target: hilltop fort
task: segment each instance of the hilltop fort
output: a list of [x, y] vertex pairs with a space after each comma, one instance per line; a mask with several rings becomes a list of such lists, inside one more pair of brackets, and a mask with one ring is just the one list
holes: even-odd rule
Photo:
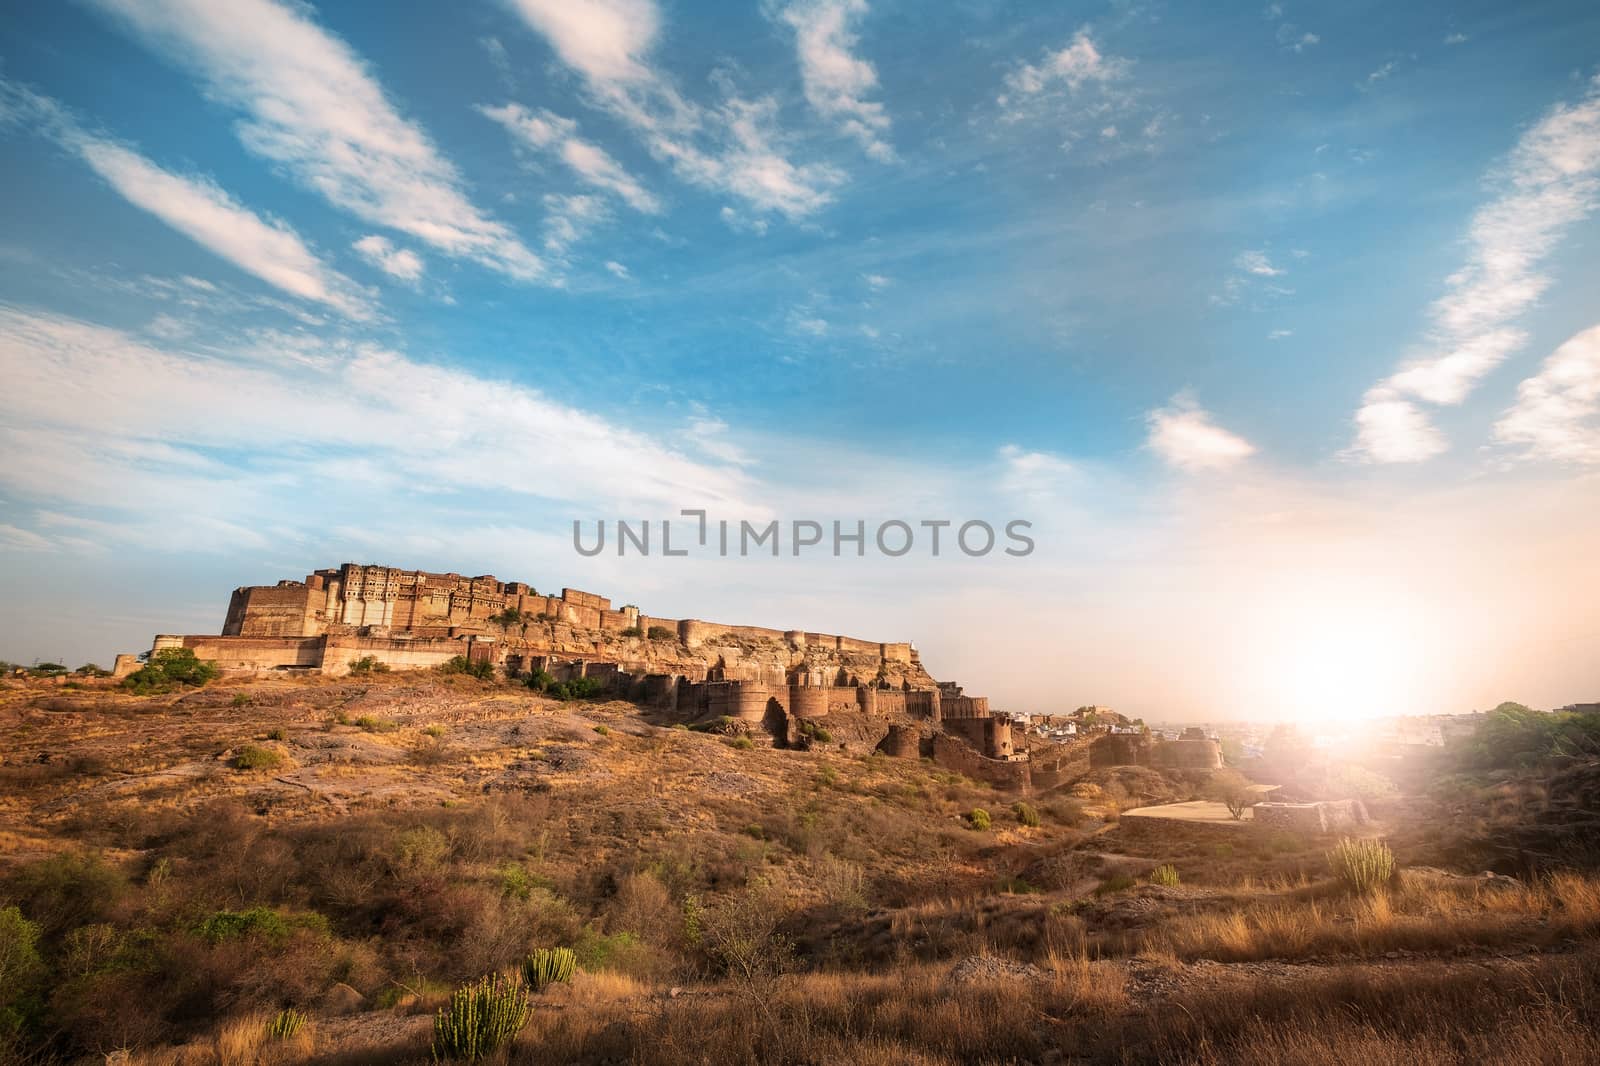
[[[837, 734], [894, 756], [925, 757], [974, 777], [1022, 790], [1055, 784], [1062, 764], [1015, 744], [1012, 717], [992, 711], [986, 697], [966, 695], [958, 684], [934, 680], [910, 642], [877, 642], [839, 635], [649, 616], [632, 604], [615, 608], [604, 596], [568, 588], [558, 595], [541, 594], [526, 583], [501, 581], [490, 575], [472, 576], [349, 563], [295, 580], [234, 589], [220, 635], [157, 635], [150, 651], [186, 647], [227, 674], [348, 673], [356, 663], [403, 671], [436, 667], [461, 657], [471, 664], [487, 664], [513, 678], [545, 674], [557, 681], [593, 678], [610, 694], [666, 710], [686, 720], [725, 719], [770, 733], [780, 746], [807, 746], [815, 736]], [[137, 668], [136, 656], [118, 656], [119, 675]]]

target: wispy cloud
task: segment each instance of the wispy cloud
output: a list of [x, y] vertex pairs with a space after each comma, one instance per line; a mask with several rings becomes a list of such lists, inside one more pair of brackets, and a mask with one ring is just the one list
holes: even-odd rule
[[576, 121], [545, 110], [533, 113], [518, 103], [508, 103], [497, 107], [481, 105], [476, 110], [503, 127], [522, 146], [552, 153], [587, 184], [612, 193], [640, 212], [654, 214], [661, 210], [660, 201], [608, 153], [597, 145], [578, 136]]
[[845, 179], [843, 173], [827, 163], [795, 163], [787, 154], [777, 122], [777, 104], [772, 98], [745, 99], [727, 90], [726, 79], [720, 79], [726, 94], [717, 105], [705, 108], [687, 99], [669, 78], [652, 66], [651, 55], [661, 24], [660, 12], [653, 0], [507, 0], [530, 27], [548, 40], [558, 57], [581, 77], [594, 102], [630, 126], [653, 156], [671, 166], [683, 181], [739, 198], [760, 212], [775, 212], [797, 220], [814, 213], [832, 201], [834, 189]]
[[1227, 469], [1236, 465], [1255, 453], [1256, 448], [1245, 439], [1215, 424], [1210, 414], [1201, 408], [1191, 396], [1179, 393], [1168, 406], [1149, 412], [1146, 417], [1148, 432], [1147, 445], [1170, 465], [1189, 472], [1198, 472]]
[[331, 307], [352, 318], [365, 319], [373, 315], [369, 293], [323, 262], [291, 227], [279, 220], [263, 217], [251, 211], [206, 177], [180, 174], [164, 169], [126, 145], [86, 129], [72, 113], [57, 102], [10, 82], [0, 80], [0, 121], [26, 125], [78, 157], [123, 198], [232, 264], [290, 295]]
[[[233, 519], [262, 517], [263, 496], [321, 475], [329, 465], [365, 469], [383, 482], [378, 488], [450, 494], [471, 490], [518, 493], [550, 499], [680, 505], [683, 500], [741, 502], [750, 485], [736, 470], [690, 458], [670, 435], [646, 435], [513, 382], [492, 380], [376, 346], [298, 338], [304, 350], [289, 350], [284, 338], [262, 338], [260, 357], [248, 358], [248, 339], [229, 346], [230, 358], [144, 343], [122, 331], [39, 311], [0, 307], [0, 359], [10, 370], [0, 401], [4, 448], [32, 459], [0, 470], [0, 485], [33, 496], [98, 506], [117, 500], [138, 500], [143, 508], [216, 500]], [[215, 463], [206, 452], [227, 448], [237, 459]]]
[[394, 278], [408, 282], [416, 282], [422, 277], [425, 267], [420, 256], [412, 250], [398, 247], [386, 237], [379, 235], [368, 235], [354, 242], [353, 249], [369, 262]]
[[838, 123], [842, 131], [859, 141], [869, 156], [885, 163], [894, 159], [894, 151], [885, 138], [892, 124], [882, 102], [868, 98], [879, 87], [875, 68], [856, 54], [857, 40], [854, 24], [869, 11], [866, 0], [799, 0], [782, 10], [781, 19], [795, 31], [798, 57], [806, 99], [819, 116]]
[[1235, 260], [1235, 266], [1239, 269], [1252, 275], [1264, 277], [1277, 277], [1287, 273], [1284, 269], [1274, 266], [1266, 252], [1261, 250], [1247, 250], [1239, 254]]
[[1496, 176], [1501, 195], [1477, 211], [1468, 230], [1470, 251], [1466, 264], [1447, 280], [1447, 292], [1430, 307], [1431, 328], [1422, 353], [1368, 391], [1356, 416], [1357, 437], [1352, 454], [1376, 462], [1416, 462], [1441, 454], [1449, 445], [1419, 404], [1452, 405], [1462, 402], [1485, 376], [1525, 343], [1525, 333], [1514, 325], [1515, 319], [1534, 305], [1553, 281], [1541, 266], [1571, 226], [1600, 204], [1600, 77], [1576, 104], [1558, 104], [1524, 134]]
[[1094, 40], [1087, 27], [1079, 29], [1066, 46], [1047, 54], [1036, 64], [1023, 63], [1006, 77], [1006, 84], [1012, 92], [1026, 96], [1037, 95], [1056, 85], [1063, 85], [1072, 93], [1088, 84], [1112, 82], [1125, 76], [1132, 65], [1126, 60], [1105, 54]]
[[312, 21], [310, 7], [268, 0], [90, 0], [200, 78], [210, 98], [242, 114], [237, 132], [245, 148], [281, 166], [307, 188], [364, 221], [410, 235], [449, 256], [469, 258], [522, 281], [541, 276], [543, 265], [509, 227], [483, 213], [469, 199], [458, 171], [438, 151], [422, 128], [402, 117], [360, 57], [347, 44]]
[[1544, 362], [1538, 374], [1520, 383], [1515, 403], [1496, 424], [1495, 438], [1506, 445], [1521, 446], [1523, 458], [1586, 464], [1600, 464], [1600, 326], [1594, 326], [1566, 341]]

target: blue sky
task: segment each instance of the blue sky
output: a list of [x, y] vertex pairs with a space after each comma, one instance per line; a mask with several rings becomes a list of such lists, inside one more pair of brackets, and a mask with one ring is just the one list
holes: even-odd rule
[[[0, 358], [15, 387], [1, 405], [0, 560], [7, 657], [107, 658], [162, 629], [215, 629], [227, 589], [354, 558], [596, 588], [659, 612], [917, 638], [935, 667], [1025, 709], [1093, 700], [1158, 714], [1360, 703], [1366, 713], [1493, 703], [1504, 689], [1535, 702], [1596, 697], [1600, 678], [1573, 637], [1598, 619], [1566, 593], [1594, 571], [1600, 394], [1595, 204], [1600, 203], [1600, 10], [1589, 4], [1108, 5], [817, 0], [721, 5], [625, 0], [300, 5], [269, 0], [85, 0], [9, 6], [0, 31]], [[1040, 551], [1027, 560], [691, 561], [580, 559], [567, 542], [574, 517], [663, 516], [700, 505], [737, 517], [1026, 516], [1039, 527]], [[1412, 652], [1358, 685], [1324, 660], [1370, 657], [1398, 645]], [[1532, 609], [1514, 637], [1460, 620], [1462, 591], [1501, 621]], [[1271, 650], [1286, 621], [1307, 635], [1291, 653]], [[1405, 634], [1375, 633], [1372, 616], [1409, 619]]]

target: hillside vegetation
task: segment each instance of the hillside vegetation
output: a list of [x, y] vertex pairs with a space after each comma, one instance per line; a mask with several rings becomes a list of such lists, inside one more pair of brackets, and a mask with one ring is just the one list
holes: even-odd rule
[[[0, 780], [0, 1060], [93, 1061], [127, 1050], [127, 1063], [424, 1062], [504, 1037], [490, 1056], [525, 1063], [1324, 1063], [1586, 1062], [1600, 1060], [1600, 884], [1576, 862], [1545, 864], [1523, 880], [1423, 865], [1432, 807], [1499, 786], [1484, 778], [1405, 804], [1358, 851], [1389, 837], [1397, 870], [1350, 880], [1335, 840], [1240, 829], [1224, 840], [1169, 830], [1129, 833], [1120, 811], [1185, 795], [1191, 783], [1146, 772], [1102, 772], [1025, 801], [916, 760], [892, 759], [833, 742], [794, 752], [653, 719], [630, 704], [551, 696], [466, 674], [373, 674], [349, 679], [203, 683], [140, 696], [100, 682], [67, 693], [29, 680], [0, 689], [5, 758]], [[1513, 772], [1560, 778], [1537, 758]]]

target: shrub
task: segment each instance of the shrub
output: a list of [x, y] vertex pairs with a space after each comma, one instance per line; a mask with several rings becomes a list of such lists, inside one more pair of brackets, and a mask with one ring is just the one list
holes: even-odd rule
[[169, 691], [182, 686], [199, 687], [216, 678], [218, 671], [214, 662], [199, 660], [191, 648], [167, 648], [155, 653], [145, 665], [123, 680], [123, 684], [136, 694], [144, 695]]
[[738, 750], [750, 750], [755, 746], [749, 737], [741, 735], [729, 741], [729, 745]]
[[1381, 840], [1344, 838], [1327, 854], [1327, 860], [1337, 879], [1348, 891], [1358, 894], [1368, 894], [1376, 892], [1391, 881], [1395, 872], [1394, 856], [1388, 845]]
[[677, 640], [677, 634], [674, 630], [668, 627], [656, 625], [648, 628], [647, 635], [649, 640]]
[[0, 1048], [4, 1048], [6, 1036], [22, 1027], [37, 1006], [30, 992], [43, 971], [37, 946], [40, 930], [36, 924], [27, 920], [15, 905], [0, 909]]
[[603, 737], [610, 735], [611, 731], [608, 726], [602, 724], [598, 724], [593, 727], [593, 732]]
[[287, 1041], [292, 1039], [301, 1031], [308, 1019], [306, 1014], [292, 1008], [281, 1011], [271, 1019], [267, 1027], [268, 1039], [279, 1041]]
[[833, 739], [828, 731], [813, 721], [806, 720], [801, 723], [800, 730], [802, 735], [810, 738], [819, 743], [831, 743]]
[[576, 966], [576, 956], [572, 949], [563, 947], [537, 949], [524, 959], [522, 969], [525, 982], [532, 991], [538, 993], [553, 983], [564, 983], [570, 981]]
[[1018, 822], [1025, 827], [1038, 827], [1041, 823], [1038, 811], [1030, 805], [1024, 802], [1017, 802], [1012, 809]]
[[635, 638], [645, 636], [644, 632], [639, 626], [632, 626], [622, 630], [620, 635], [627, 638]]
[[484, 1059], [509, 1040], [526, 1025], [530, 1011], [528, 991], [520, 983], [496, 974], [455, 990], [448, 1005], [439, 1009], [434, 1022], [432, 1053], [435, 1060], [458, 1060], [472, 1062]]
[[539, 669], [531, 672], [528, 677], [526, 683], [529, 688], [538, 692], [546, 692], [555, 682], [554, 677], [546, 671]]
[[370, 716], [361, 716], [354, 720], [354, 725], [367, 732], [391, 732], [398, 729], [398, 724], [390, 720], [377, 718]]
[[421, 733], [426, 736], [437, 738], [442, 737], [447, 732], [443, 726], [436, 724], [432, 724], [422, 729]]
[[1136, 882], [1133, 877], [1123, 874], [1116, 874], [1104, 879], [1094, 891], [1097, 896], [1125, 890], [1134, 886]]
[[504, 627], [521, 624], [525, 620], [525, 616], [518, 608], [508, 607], [493, 616], [491, 620]]
[[280, 727], [270, 730], [266, 735], [268, 740], [282, 742], [287, 740], [287, 731]]
[[991, 826], [991, 816], [987, 810], [980, 808], [974, 808], [967, 816], [968, 824], [975, 830], [988, 830]]
[[1148, 879], [1152, 885], [1174, 887], [1180, 885], [1180, 877], [1176, 868], [1171, 864], [1163, 864], [1154, 868], [1151, 872]]
[[362, 674], [385, 673], [389, 672], [390, 667], [373, 656], [369, 655], [349, 660], [349, 672], [353, 674]]
[[202, 921], [195, 930], [201, 938], [214, 944], [253, 937], [276, 943], [286, 940], [290, 932], [290, 923], [284, 916], [267, 907], [256, 907], [245, 911], [217, 911]]
[[493, 680], [495, 673], [495, 669], [493, 663], [487, 660], [471, 661], [464, 655], [456, 655], [438, 667], [440, 673], [448, 675], [464, 674], [483, 680]]
[[232, 698], [232, 706], [237, 707], [248, 706], [252, 701], [252, 697], [246, 693], [236, 693]]
[[253, 745], [247, 745], [237, 750], [230, 764], [237, 770], [269, 770], [278, 768], [284, 761], [282, 754], [274, 750]]
[[97, 664], [91, 662], [83, 664], [74, 672], [80, 675], [94, 677], [105, 677], [110, 676], [110, 671], [104, 669]]
[[581, 677], [548, 685], [544, 690], [548, 694], [560, 700], [587, 699], [597, 695], [605, 689], [605, 684], [601, 679], [590, 677]]

